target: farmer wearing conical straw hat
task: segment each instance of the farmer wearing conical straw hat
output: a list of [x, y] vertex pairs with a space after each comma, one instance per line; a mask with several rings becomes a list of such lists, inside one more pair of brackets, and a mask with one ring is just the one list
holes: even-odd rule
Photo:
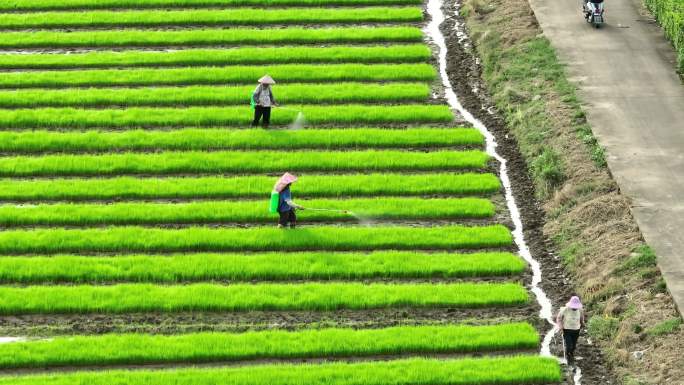
[[573, 365], [574, 363], [574, 354], [581, 328], [585, 325], [585, 319], [583, 310], [583, 306], [578, 296], [572, 296], [568, 303], [559, 310], [557, 317], [557, 325], [560, 330], [562, 330], [566, 356], [568, 364]]
[[295, 209], [303, 210], [305, 208], [293, 202], [290, 188], [291, 184], [297, 181], [297, 176], [286, 172], [276, 183], [273, 191], [278, 193], [278, 201], [277, 210], [279, 214], [279, 220], [278, 227], [283, 228], [289, 225], [291, 228], [295, 228], [296, 222], [296, 218]]
[[257, 126], [261, 119], [263, 128], [268, 128], [270, 120], [271, 107], [277, 105], [276, 101], [273, 94], [271, 86], [276, 83], [270, 75], [265, 75], [258, 80], [258, 85], [252, 95], [252, 105], [254, 108], [254, 118], [252, 124], [253, 127]]

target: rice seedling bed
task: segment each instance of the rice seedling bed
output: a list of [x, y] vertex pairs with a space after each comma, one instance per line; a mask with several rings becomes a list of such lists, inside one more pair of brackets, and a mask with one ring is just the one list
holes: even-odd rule
[[194, 227], [179, 229], [162, 229], [131, 226], [87, 229], [66, 229], [58, 228], [27, 230], [7, 230], [0, 233], [0, 253], [13, 254], [25, 254], [44, 253], [48, 254], [108, 252], [117, 253], [156, 252], [243, 251], [315, 251], [328, 250], [332, 251], [411, 250], [443, 250], [493, 248], [511, 246], [512, 238], [509, 229], [502, 225], [480, 226], [471, 227], [451, 225], [435, 227], [388, 226], [356, 227], [318, 226], [289, 231], [272, 227], [250, 228], [218, 228]]
[[205, 7], [276, 6], [354, 6], [377, 5], [421, 5], [421, 0], [42, 0], [38, 3], [34, 0], [10, 0], [0, 4], [0, 11], [14, 11], [86, 9], [164, 8]]
[[101, 27], [171, 26], [205, 26], [218, 25], [227, 26], [250, 25], [293, 24], [374, 23], [405, 22], [421, 22], [423, 18], [421, 9], [417, 7], [370, 7], [348, 8], [304, 8], [269, 9], [251, 8], [227, 9], [143, 10], [102, 11], [70, 12], [66, 11], [21, 13], [6, 13], [0, 19], [0, 29], [56, 28]]
[[513, 276], [523, 272], [526, 265], [520, 257], [511, 253], [502, 252], [468, 253], [463, 254], [388, 250], [366, 253], [312, 252], [232, 254], [199, 253], [164, 255], [123, 255], [107, 256], [81, 255], [30, 256], [24, 257], [2, 256], [0, 260], [0, 282], [17, 284], [141, 282], [166, 283], [214, 281], [293, 280], [355, 280], [375, 278], [467, 278], [502, 276]]
[[[249, 108], [244, 106], [229, 106], [223, 107], [154, 108], [150, 107], [134, 107], [123, 109], [36, 108], [32, 109], [0, 109], [0, 126], [7, 128], [91, 128], [95, 127], [126, 128], [198, 126], [212, 127], [219, 126], [248, 126], [253, 121]], [[350, 104], [325, 106], [309, 105], [295, 105], [273, 111], [271, 122], [275, 125], [286, 125], [294, 122], [299, 113], [303, 113], [308, 124], [386, 124], [411, 123], [420, 124], [453, 122], [453, 113], [447, 106], [418, 104], [386, 105], [360, 105]]]
[[[266, 193], [272, 190], [275, 178], [268, 176], [241, 176], [229, 177], [211, 176], [209, 177], [185, 177], [147, 178], [124, 177], [86, 179], [75, 178], [63, 179], [35, 179], [31, 180], [11, 179], [0, 179], [0, 201], [44, 201], [67, 200], [72, 201], [126, 199], [183, 199], [264, 198]], [[297, 182], [296, 197], [336, 197], [351, 196], [362, 197], [440, 195], [492, 194], [499, 191], [500, 183], [496, 175], [471, 173], [455, 174], [408, 174], [385, 173], [379, 174], [325, 175], [308, 174]]]
[[20, 342], [3, 347], [4, 354], [0, 358], [0, 368], [43, 368], [67, 366], [179, 363], [191, 363], [241, 361], [253, 359], [343, 357], [360, 357], [373, 355], [483, 352], [500, 350], [533, 349], [539, 345], [539, 338], [535, 329], [527, 323], [511, 323], [491, 326], [404, 326], [381, 329], [359, 330], [335, 328], [318, 330], [288, 331], [262, 331], [237, 334], [225, 333], [200, 333], [168, 336], [132, 334], [80, 337], [76, 336], [60, 337], [45, 341]]
[[390, 130], [378, 128], [286, 130], [265, 130], [197, 129], [190, 128], [171, 131], [149, 130], [65, 132], [45, 131], [0, 131], [0, 152], [13, 153], [72, 152], [129, 150], [134, 151], [157, 150], [218, 150], [222, 149], [241, 150], [280, 149], [411, 148], [431, 148], [469, 146], [482, 146], [484, 141], [482, 134], [474, 129], [465, 129], [412, 128], [404, 130]]
[[[276, 215], [269, 213], [263, 200], [257, 201], [208, 201], [171, 204], [167, 203], [114, 203], [105, 205], [99, 204], [48, 204], [19, 206], [15, 205], [0, 205], [0, 225], [7, 226], [50, 225], [72, 225], [81, 226], [111, 224], [111, 225], [148, 224], [257, 223], [275, 222]], [[478, 198], [439, 198], [433, 199], [411, 198], [384, 198], [326, 199], [298, 200], [299, 204], [315, 210], [299, 210], [298, 214], [299, 220], [312, 222], [323, 221], [346, 221], [398, 219], [435, 219], [490, 218], [495, 214], [495, 207], [489, 200]], [[319, 208], [341, 211], [315, 211]]]
[[[141, 86], [231, 84], [253, 84], [254, 80], [268, 73], [283, 83], [294, 82], [334, 82], [349, 81], [372, 82], [381, 81], [385, 82], [398, 81], [432, 81], [435, 77], [435, 70], [430, 64], [339, 64], [321, 65], [299, 64], [282, 64], [284, 65], [208, 67], [128, 69], [18, 72], [5, 72], [0, 79], [0, 88], [68, 87], [97, 86]], [[0, 55], [0, 68], [25, 68], [49, 67], [54, 65], [53, 59], [48, 56], [47, 60], [32, 62], [26, 57], [20, 57], [18, 61], [10, 56]]]
[[102, 372], [84, 372], [34, 375], [19, 377], [10, 377], [0, 378], [0, 384], [25, 385], [38, 385], [48, 383], [52, 385], [71, 385], [75, 383], [86, 383], [90, 385], [109, 385], [117, 383], [136, 385], [165, 385], [172, 383], [179, 385], [203, 385], [218, 384], [235, 385], [248, 383], [254, 385], [289, 385], [312, 384], [341, 385], [446, 385], [501, 384], [513, 385], [520, 384], [546, 384], [561, 381], [561, 371], [556, 359], [537, 356], [513, 356], [509, 357], [440, 360], [424, 358], [417, 358], [378, 362], [306, 364], [275, 364], [258, 366], [231, 368], [188, 368], [169, 370], [118, 370]]
[[295, 171], [329, 171], [333, 172], [352, 171], [400, 171], [404, 170], [431, 171], [473, 169], [481, 169], [485, 167], [490, 158], [485, 152], [475, 150], [455, 152], [451, 151], [418, 152], [389, 150], [367, 150], [363, 151], [254, 151], [247, 152], [237, 151], [136, 153], [88, 155], [60, 155], [0, 157], [0, 176], [42, 176], [152, 174], [160, 175], [186, 173], [239, 173]]
[[267, 310], [274, 311], [296, 310], [329, 311], [340, 309], [362, 309], [408, 307], [460, 307], [471, 308], [494, 307], [510, 307], [524, 305], [529, 301], [527, 290], [517, 283], [388, 284], [330, 283], [279, 284], [273, 283], [217, 285], [200, 283], [177, 286], [166, 286], [147, 284], [120, 284], [105, 286], [82, 285], [74, 286], [48, 286], [0, 287], [0, 314], [9, 315], [26, 314], [113, 313], [150, 312], [208, 311], [232, 311], [237, 312]]
[[[44, 89], [35, 89], [0, 91], [0, 108], [74, 107], [110, 107], [121, 106], [125, 107], [150, 106], [172, 107], [185, 106], [209, 106], [244, 105], [254, 90], [254, 86], [193, 86], [191, 87], [159, 87], [127, 89], [123, 88], [99, 88], [81, 89], [67, 88], [58, 90]], [[278, 103], [332, 104], [365, 102], [370, 103], [394, 103], [427, 101], [431, 90], [426, 83], [399, 83], [379, 84], [357, 83], [338, 83], [330, 85], [318, 84], [288, 84], [278, 87]], [[242, 115], [248, 115], [243, 108]]]
[[[134, 47], [166, 47], [179, 46], [192, 47], [212, 45], [244, 45], [251, 44], [259, 46], [228, 49], [198, 49], [160, 53], [140, 51], [125, 51], [115, 55], [111, 52], [101, 52], [88, 55], [74, 54], [68, 59], [61, 60], [66, 69], [67, 63], [84, 67], [100, 67], [108, 65], [131, 65], [146, 59], [145, 63], [153, 62], [152, 58], [161, 65], [173, 63], [180, 64], [221, 64], [243, 62], [271, 64], [277, 62], [322, 61], [326, 53], [331, 61], [350, 61], [369, 62], [385, 60], [399, 62], [426, 61], [430, 56], [430, 52], [424, 45], [388, 47], [384, 50], [379, 47], [312, 47], [294, 46], [285, 48], [265, 46], [269, 44], [331, 44], [350, 43], [365, 44], [422, 42], [422, 33], [418, 27], [396, 27], [276, 28], [255, 29], [242, 27], [227, 29], [222, 28], [177, 30], [100, 30], [64, 32], [60, 31], [4, 32], [0, 48], [66, 48], [89, 47], [97, 48], [116, 47], [127, 49]], [[33, 54], [31, 58], [44, 59], [45, 55]], [[286, 57], [276, 53], [288, 53]]]

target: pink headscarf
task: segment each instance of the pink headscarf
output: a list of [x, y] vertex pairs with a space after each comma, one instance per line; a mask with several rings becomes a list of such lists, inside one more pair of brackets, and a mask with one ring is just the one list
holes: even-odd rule
[[566, 306], [571, 309], [581, 309], [584, 307], [583, 306], [578, 296], [573, 296], [569, 301]]
[[286, 172], [286, 173], [281, 176], [281, 177], [276, 183], [274, 187], [274, 190], [279, 193], [288, 185], [297, 181], [298, 180], [297, 176], [294, 175]]

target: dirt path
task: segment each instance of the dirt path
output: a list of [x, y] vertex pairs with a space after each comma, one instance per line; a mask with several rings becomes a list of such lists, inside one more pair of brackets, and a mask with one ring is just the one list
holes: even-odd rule
[[639, 0], [610, 0], [606, 2], [606, 25], [600, 30], [594, 30], [581, 18], [579, 0], [529, 0], [544, 32], [558, 52], [562, 61], [567, 64], [571, 80], [579, 86], [580, 96], [586, 104], [587, 117], [601, 145], [605, 147], [609, 167], [623, 193], [632, 200], [632, 211], [646, 240], [656, 251], [660, 268], [680, 312], [684, 314], [684, 231], [684, 164], [684, 89], [675, 71], [675, 53], [659, 27], [644, 9]]

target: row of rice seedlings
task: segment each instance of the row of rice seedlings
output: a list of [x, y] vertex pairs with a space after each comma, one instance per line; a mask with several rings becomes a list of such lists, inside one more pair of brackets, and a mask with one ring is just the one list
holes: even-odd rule
[[97, 366], [135, 364], [151, 364], [189, 362], [193, 363], [237, 361], [260, 359], [277, 359], [333, 357], [359, 357], [376, 355], [442, 353], [484, 352], [501, 350], [534, 349], [539, 345], [539, 338], [535, 329], [527, 323], [509, 323], [489, 326], [448, 325], [444, 326], [403, 326], [380, 329], [362, 330], [335, 328], [316, 330], [284, 331], [261, 331], [236, 334], [230, 333], [197, 333], [171, 336], [132, 334], [58, 337], [47, 340], [14, 343], [3, 346], [3, 354], [0, 358], [0, 368], [42, 368], [66, 366]]
[[202, 7], [276, 6], [355, 6], [378, 5], [417, 5], [423, 3], [419, 0], [42, 0], [38, 2], [34, 0], [8, 0], [0, 4], [0, 10], [5, 11], [58, 10], [81, 9], [163, 8]]
[[[254, 90], [254, 86], [193, 86], [191, 87], [158, 87], [126, 89], [122, 88], [101, 88], [79, 89], [69, 88], [56, 90], [46, 89], [31, 89], [7, 91], [0, 91], [0, 108], [70, 107], [157, 106], [210, 106], [245, 105]], [[337, 104], [367, 102], [371, 103], [414, 102], [427, 101], [430, 94], [429, 85], [422, 83], [399, 83], [377, 84], [355, 83], [336, 83], [332, 84], [285, 84], [276, 89], [278, 103]]]
[[421, 7], [362, 7], [360, 8], [286, 8], [282, 9], [268, 8], [206, 9], [166, 10], [134, 10], [112, 11], [7, 13], [0, 18], [0, 29], [5, 29], [99, 27], [172, 26], [203, 26], [220, 25], [224, 26], [247, 25], [294, 24], [368, 23], [421, 22], [423, 18]]
[[[229, 106], [223, 107], [155, 108], [153, 107], [134, 107], [123, 109], [36, 108], [32, 109], [0, 109], [0, 126], [7, 128], [36, 128], [81, 129], [98, 127], [115, 128], [140, 128], [196, 126], [208, 127], [227, 126], [249, 126], [253, 118], [253, 114], [248, 106]], [[276, 125], [291, 125], [302, 113], [309, 125], [322, 124], [393, 124], [414, 123], [418, 124], [445, 123], [453, 121], [453, 113], [447, 105], [412, 104], [392, 105], [367, 105], [346, 104], [329, 106], [307, 105], [294, 105], [281, 109], [275, 108], [271, 115], [271, 124]]]
[[[63, 32], [59, 31], [5, 32], [0, 43], [0, 48], [31, 48], [118, 47], [122, 48], [137, 47], [202, 46], [210, 45], [281, 44], [372, 43], [422, 42], [422, 31], [416, 27], [345, 27], [329, 28], [295, 28], [279, 29], [275, 28], [253, 29], [248, 28], [168, 30], [103, 30]], [[286, 51], [291, 54], [288, 59], [295, 63], [295, 56], [310, 61], [321, 60], [317, 52], [330, 52], [330, 61], [352, 60], [363, 61], [363, 57], [354, 52], [362, 52], [369, 55], [368, 61], [379, 61], [378, 52], [382, 52], [388, 61], [415, 61], [425, 56], [426, 46], [422, 50], [417, 48], [412, 50], [389, 47], [383, 51], [361, 47], [345, 52], [341, 52], [333, 47], [308, 52], [305, 47], [298, 48], [290, 47]], [[259, 48], [258, 54], [253, 54], [254, 48], [246, 48], [242, 50], [225, 50], [225, 55], [221, 56], [218, 50], [191, 50], [165, 53], [171, 58], [175, 58], [177, 62], [215, 64], [226, 63], [228, 59], [267, 63], [261, 56], [265, 53], [269, 59], [283, 60], [273, 54], [280, 51], [269, 47]], [[94, 55], [71, 54], [83, 60], [85, 66], [104, 66], [106, 54]], [[136, 55], [131, 52], [116, 56], [117, 60], [130, 59]], [[150, 57], [153, 53], [138, 52], [141, 57]], [[237, 56], [236, 51], [244, 52], [247, 57]], [[197, 57], [200, 53], [207, 57]], [[73, 61], [75, 66], [80, 61]], [[196, 51], [191, 55], [188, 51]], [[96, 61], [92, 57], [101, 59]]]
[[217, 150], [221, 149], [244, 150], [269, 149], [296, 149], [401, 148], [482, 146], [484, 142], [483, 136], [478, 130], [462, 128], [452, 129], [430, 128], [418, 128], [391, 130], [377, 128], [280, 130], [204, 129], [189, 128], [170, 131], [166, 130], [93, 131], [77, 132], [61, 132], [41, 130], [31, 131], [0, 131], [0, 152], [11, 153], [69, 152], [131, 150]]
[[[80, 204], [0, 205], [0, 225], [7, 226], [40, 225], [69, 225], [82, 226], [106, 224], [114, 225], [145, 224], [165, 224], [262, 223], [275, 222], [276, 217], [267, 210], [267, 201], [210, 201], [175, 203], [138, 203]], [[327, 199], [298, 200], [298, 203], [310, 208], [323, 208], [327, 211], [307, 210], [299, 210], [298, 215], [300, 220], [309, 222], [332, 221], [350, 221], [432, 219], [491, 218], [495, 212], [495, 207], [489, 200], [478, 198], [384, 198]]]
[[[43, 71], [29, 72], [23, 71], [5, 72], [0, 79], [0, 87], [7, 88], [106, 86], [123, 86], [217, 84], [223, 85], [227, 83], [248, 84], [255, 84], [256, 80], [267, 72], [281, 83], [296, 82], [327, 82], [331, 83], [345, 81], [432, 81], [435, 77], [435, 69], [429, 64], [339, 64], [325, 65], [283, 64], [285, 65], [255, 66], [200, 67], [183, 68], [86, 70], [62, 71]], [[8, 55], [0, 55], [0, 68], [16, 68], [24, 66], [42, 66], [40, 61], [31, 62], [28, 58], [21, 56], [18, 61]], [[42, 55], [46, 59], [41, 62], [49, 67], [55, 64], [56, 55]]]
[[295, 130], [267, 130], [256, 128], [251, 130], [186, 128], [171, 131], [163, 130], [92, 131], [72, 132], [44, 131], [0, 131], [0, 150], [10, 152], [79, 151], [99, 151], [111, 149], [176, 149], [193, 150], [208, 149], [317, 148], [366, 148], [371, 147], [388, 148], [435, 147], [478, 146], [483, 144], [483, 136], [476, 129], [466, 128], [445, 129], [441, 128], [417, 127], [405, 129], [389, 130], [385, 128], [342, 128]]
[[50, 254], [107, 252], [124, 253], [149, 252], [258, 251], [315, 251], [326, 250], [335, 251], [388, 250], [442, 250], [492, 248], [510, 246], [512, 241], [510, 230], [503, 225], [479, 226], [474, 227], [451, 225], [421, 228], [406, 226], [345, 227], [335, 226], [317, 226], [288, 231], [273, 227], [225, 228], [192, 227], [180, 229], [164, 229], [134, 226], [85, 229], [46, 228], [31, 230], [7, 230], [0, 232], [0, 253], [19, 254], [46, 253]]
[[100, 372], [87, 371], [67, 373], [37, 374], [18, 376], [0, 377], [0, 385], [69, 385], [78, 384], [101, 385], [123, 384], [134, 385], [239, 385], [243, 384], [260, 385], [291, 385], [314, 384], [337, 385], [457, 385], [490, 384], [527, 385], [557, 383], [562, 377], [558, 360], [531, 354], [527, 356], [443, 360], [422, 358], [367, 362], [345, 362], [314, 364], [275, 364], [254, 366], [207, 368], [186, 368], [165, 370], [155, 369], [133, 370], [116, 370]]
[[[232, 177], [211, 176], [207, 177], [179, 177], [150, 178], [124, 177], [88, 179], [69, 178], [31, 179], [0, 179], [0, 201], [47, 201], [68, 200], [75, 201], [123, 199], [210, 199], [233, 198], [263, 198], [273, 188], [275, 178], [271, 176], [238, 176]], [[459, 174], [387, 174], [322, 175], [308, 174], [300, 178], [294, 191], [298, 198], [312, 197], [375, 196], [402, 196], [491, 194], [500, 190], [500, 182], [496, 176], [488, 173], [484, 174], [467, 173]]]
[[366, 150], [362, 151], [261, 151], [246, 152], [240, 151], [129, 153], [27, 156], [0, 157], [0, 176], [57, 176], [143, 174], [214, 173], [234, 173], [300, 171], [329, 171], [333, 172], [352, 171], [401, 171], [406, 170], [425, 171], [472, 169], [483, 169], [491, 158], [483, 151], [444, 151], [420, 152], [389, 150]]
[[384, 278], [466, 278], [519, 275], [524, 271], [526, 264], [521, 258], [514, 254], [503, 252], [473, 253], [458, 254], [454, 253], [397, 251], [390, 250], [366, 253], [314, 252], [231, 254], [201, 253], [162, 255], [148, 255], [82, 256], [68, 255], [16, 257], [3, 255], [0, 259], [0, 282], [29, 284], [48, 283], [87, 283], [142, 282], [169, 283], [211, 281], [300, 280], [338, 280]]
[[505, 307], [525, 305], [529, 300], [527, 291], [522, 285], [515, 283], [457, 283], [385, 284], [333, 283], [311, 283], [281, 284], [271, 283], [222, 285], [201, 283], [182, 285], [122, 284], [103, 286], [80, 285], [74, 286], [52, 286], [0, 287], [0, 315], [40, 314], [103, 313], [113, 314], [139, 312], [223, 311], [241, 312], [252, 311], [329, 311], [347, 309], [352, 310], [405, 307], [420, 308], [451, 307], [462, 308]]

